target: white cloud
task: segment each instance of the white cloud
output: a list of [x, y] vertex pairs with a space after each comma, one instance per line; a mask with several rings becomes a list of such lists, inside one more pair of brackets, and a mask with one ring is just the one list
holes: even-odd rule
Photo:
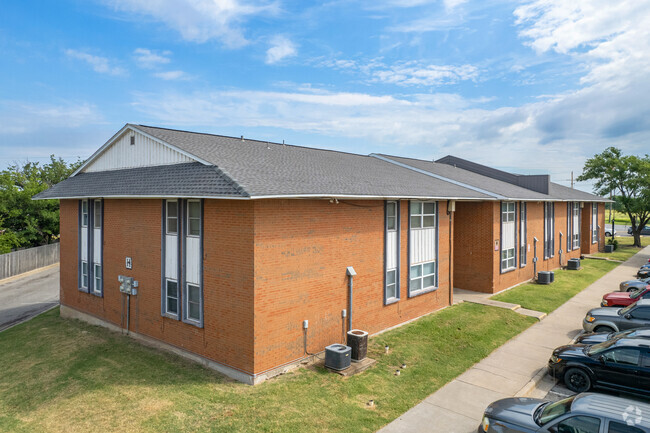
[[159, 53], [148, 49], [142, 48], [135, 49], [133, 54], [136, 62], [141, 68], [148, 69], [152, 69], [162, 65], [168, 64], [170, 62], [170, 58], [171, 52], [166, 50]]
[[123, 68], [112, 65], [108, 58], [94, 55], [81, 51], [73, 49], [67, 49], [65, 52], [66, 56], [73, 59], [82, 60], [92, 67], [93, 70], [98, 73], [118, 76], [119, 75], [126, 75], [127, 71]]
[[267, 50], [266, 54], [266, 58], [265, 62], [268, 64], [274, 64], [279, 62], [289, 57], [293, 57], [297, 54], [297, 50], [295, 45], [292, 41], [287, 38], [283, 36], [276, 36], [271, 39], [271, 47]]
[[9, 100], [0, 100], [0, 134], [22, 134], [45, 127], [68, 128], [76, 128], [85, 124], [94, 124], [102, 122], [102, 117], [94, 105], [84, 102], [73, 103], [69, 102], [58, 104], [38, 104], [21, 101]]
[[278, 9], [275, 3], [262, 0], [130, 0], [104, 0], [104, 3], [119, 11], [149, 17], [154, 20], [162, 23], [179, 33], [185, 40], [201, 43], [211, 40], [218, 40], [228, 47], [235, 48], [245, 45], [247, 41], [240, 26], [243, 21], [252, 16], [263, 14], [275, 14]]
[[184, 71], [178, 70], [172, 70], [170, 71], [157, 72], [153, 74], [153, 75], [161, 79], [169, 81], [174, 80], [188, 80], [191, 78]]

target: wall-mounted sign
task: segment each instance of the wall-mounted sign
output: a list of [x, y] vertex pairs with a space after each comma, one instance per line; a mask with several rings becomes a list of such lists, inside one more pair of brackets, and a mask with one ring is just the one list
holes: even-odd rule
[[132, 258], [130, 257], [126, 257], [125, 263], [126, 269], [132, 269]]
[[495, 251], [499, 251], [499, 240], [495, 240], [495, 244], [494, 249]]

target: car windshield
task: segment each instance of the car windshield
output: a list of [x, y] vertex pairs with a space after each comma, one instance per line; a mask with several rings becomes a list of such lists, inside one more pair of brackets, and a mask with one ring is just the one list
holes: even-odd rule
[[631, 330], [614, 332], [609, 335], [609, 339], [615, 339], [627, 337], [632, 336], [635, 331], [634, 329]]
[[569, 412], [571, 408], [571, 405], [575, 397], [574, 396], [552, 403], [543, 405], [538, 408], [534, 416], [535, 420], [538, 425], [542, 426], [552, 421], [558, 417], [563, 415]]
[[616, 339], [612, 339], [601, 343], [586, 347], [586, 353], [590, 356], [596, 355], [606, 350], [615, 344], [616, 344]]
[[633, 308], [634, 308], [635, 304], [632, 304], [628, 306], [619, 310], [618, 315], [620, 315], [622, 316], [626, 314]]

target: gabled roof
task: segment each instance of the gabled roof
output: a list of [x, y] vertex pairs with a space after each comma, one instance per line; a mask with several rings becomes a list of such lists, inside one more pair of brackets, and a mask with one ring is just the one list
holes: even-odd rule
[[[543, 194], [482, 174], [440, 163], [385, 155], [363, 155], [209, 134], [183, 131], [140, 125], [127, 124], [103, 146], [70, 178], [37, 195], [35, 199], [94, 197], [190, 197], [255, 199], [262, 198], [303, 198], [312, 197], [347, 198], [493, 200], [571, 200], [601, 201], [605, 199], [586, 193], [572, 193], [560, 185], [554, 186], [552, 194]], [[130, 130], [143, 135], [192, 159], [196, 162], [102, 171], [85, 172], [108, 148]]]

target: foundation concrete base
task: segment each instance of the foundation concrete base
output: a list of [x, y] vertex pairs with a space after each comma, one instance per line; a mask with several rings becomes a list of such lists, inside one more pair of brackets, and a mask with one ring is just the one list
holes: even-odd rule
[[[306, 363], [311, 363], [313, 360], [303, 358], [265, 372], [254, 374], [244, 372], [185, 350], [151, 337], [130, 331], [127, 335], [137, 341], [147, 346], [160, 350], [172, 353], [216, 371], [235, 380], [251, 385], [255, 385], [260, 383], [275, 376], [287, 373]], [[83, 321], [92, 325], [101, 326], [115, 332], [122, 332], [125, 330], [114, 324], [92, 315], [61, 304], [60, 309], [60, 316], [67, 319], [75, 319]]]

